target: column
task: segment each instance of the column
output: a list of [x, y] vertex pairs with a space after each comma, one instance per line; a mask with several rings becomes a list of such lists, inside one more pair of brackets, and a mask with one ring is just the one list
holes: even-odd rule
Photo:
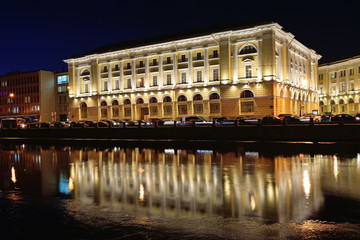
[[237, 44], [235, 43], [233, 47], [233, 82], [237, 82], [238, 80], [238, 55]]
[[189, 72], [189, 85], [190, 87], [193, 83], [193, 73], [192, 58], [192, 50], [189, 50], [188, 54], [189, 56], [188, 66]]
[[163, 86], [163, 63], [162, 56], [160, 53], [159, 58], [159, 80], [158, 78], [159, 84], [158, 82], [159, 86], [160, 90]]
[[112, 73], [111, 62], [109, 62], [108, 65], [108, 92], [109, 92], [113, 91], [111, 90], [114, 89], [112, 77]]
[[80, 79], [80, 69], [77, 65], [76, 70], [77, 73], [76, 78], [76, 89], [77, 87], [76, 92], [76, 96], [79, 96], [81, 88]]
[[204, 78], [205, 78], [204, 81], [205, 85], [207, 85], [209, 81], [209, 59], [208, 48], [207, 46], [204, 50], [204, 69], [205, 67]]
[[148, 89], [150, 85], [150, 81], [151, 81], [149, 78], [149, 58], [147, 55], [145, 58], [145, 76], [144, 81], [145, 81], [144, 85], [145, 89]]
[[132, 66], [132, 88], [133, 90], [136, 89], [136, 63], [135, 59], [132, 59], [131, 66], [132, 64], [131, 68]]
[[120, 75], [119, 73], [120, 80], [119, 78], [120, 82], [120, 90], [123, 91], [124, 89], [124, 84], [125, 86], [123, 71], [124, 67], [123, 64], [123, 60], [121, 60], [120, 63]]
[[262, 80], [263, 76], [262, 75], [262, 56], [261, 54], [262, 50], [261, 45], [262, 41], [260, 40], [257, 41], [258, 49], [257, 48], [258, 52], [257, 50], [258, 54], [258, 75], [257, 77], [259, 81]]
[[173, 85], [176, 86], [177, 82], [178, 84], [177, 71], [177, 53], [175, 53], [177, 52], [173, 53], [173, 66], [174, 80]]

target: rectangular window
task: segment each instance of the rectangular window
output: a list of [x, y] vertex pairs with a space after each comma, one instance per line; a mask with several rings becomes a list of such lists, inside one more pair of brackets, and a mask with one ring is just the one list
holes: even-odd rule
[[167, 57], [166, 62], [168, 64], [172, 63], [171, 62], [171, 57]]
[[89, 83], [84, 83], [84, 93], [89, 93]]
[[108, 91], [108, 83], [109, 82], [105, 81], [103, 83], [103, 91]]
[[345, 92], [346, 90], [346, 85], [343, 81], [343, 83], [341, 83], [341, 92]]
[[213, 69], [213, 81], [218, 81], [219, 79], [219, 69], [215, 68], [217, 69]]
[[213, 113], [211, 114], [216, 113], [220, 113], [220, 103], [210, 103], [210, 113]]
[[143, 61], [139, 61], [139, 66], [140, 68], [145, 67], [143, 65]]
[[156, 106], [150, 106], [150, 115], [156, 116], [157, 114], [158, 116], [158, 107]]
[[331, 75], [332, 80], [333, 79], [337, 77], [337, 72], [332, 72]]
[[197, 60], [201, 60], [201, 52], [198, 52], [197, 55]]
[[247, 78], [252, 78], [252, 66], [251, 65], [247, 65], [246, 67], [245, 65], [246, 77]]
[[166, 74], [166, 83], [167, 85], [171, 85], [171, 74], [169, 73], [170, 74]]
[[133, 87], [131, 86], [132, 84], [131, 85], [132, 79], [131, 78], [127, 78], [126, 81], [127, 85], [126, 86], [127, 89], [131, 89]]
[[319, 85], [319, 88], [320, 94], [323, 94], [323, 85]]
[[120, 65], [116, 64], [114, 70], [115, 71], [119, 71], [119, 66]]
[[112, 109], [113, 117], [119, 117], [119, 108], [114, 108]]
[[153, 75], [152, 78], [152, 86], [158, 86], [158, 84], [157, 75]]
[[138, 86], [136, 87], [140, 88], [144, 87], [144, 77], [139, 77], [138, 80]]
[[252, 102], [241, 102], [241, 112], [246, 113], [250, 112], [254, 112], [254, 102], [250, 101]]
[[115, 87], [114, 85], [115, 89], [115, 90], [119, 90], [120, 88], [120, 80], [119, 79], [115, 79]]
[[216, 58], [218, 57], [218, 50], [214, 50], [213, 53], [213, 57]]
[[200, 70], [201, 71], [196, 71], [196, 78], [197, 82], [202, 82], [202, 71]]
[[194, 114], [202, 114], [203, 112], [203, 104], [194, 104], [193, 106], [194, 110]]
[[349, 75], [352, 76], [354, 75], [354, 69], [350, 69], [349, 71]]
[[153, 59], [153, 66], [156, 66], [157, 64], [157, 59]]
[[172, 115], [172, 106], [170, 105], [167, 105], [163, 106], [164, 115]]
[[352, 80], [350, 83], [350, 87], [349, 91], [354, 91], [354, 83]]
[[323, 80], [323, 74], [319, 74], [319, 80]]
[[181, 61], [184, 62], [186, 61], [186, 57], [185, 54], [182, 54], [181, 57]]
[[106, 118], [107, 116], [107, 109], [101, 109], [101, 116], [102, 118]]
[[127, 107], [128, 108], [124, 108], [124, 116], [127, 117], [131, 117], [131, 108]]
[[186, 74], [188, 73], [184, 72], [181, 72], [181, 82], [182, 84], [186, 84]]
[[178, 105], [178, 114], [182, 115], [187, 114], [187, 105]]
[[336, 93], [336, 84], [332, 84], [331, 91], [332, 93]]
[[129, 61], [126, 66], [127, 69], [131, 69], [131, 65]]

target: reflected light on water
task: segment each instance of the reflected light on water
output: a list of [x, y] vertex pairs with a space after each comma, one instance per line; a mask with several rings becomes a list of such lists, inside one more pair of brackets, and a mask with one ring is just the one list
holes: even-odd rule
[[256, 207], [256, 204], [255, 199], [253, 194], [251, 194], [250, 198], [251, 210], [254, 211]]
[[69, 177], [69, 181], [68, 185], [69, 191], [70, 193], [74, 188], [73, 181], [71, 177]]
[[139, 201], [143, 202], [144, 200], [145, 193], [144, 192], [144, 188], [143, 184], [140, 184], [139, 189]]
[[308, 172], [308, 170], [305, 170], [303, 174], [303, 186], [305, 195], [308, 199], [310, 193], [311, 183], [310, 185], [310, 180]]
[[339, 172], [338, 165], [337, 156], [335, 155], [333, 156], [334, 162], [334, 171], [333, 169], [334, 176], [336, 180], [337, 182], [338, 180], [338, 176]]
[[11, 179], [13, 183], [16, 183], [17, 179], [16, 178], [15, 168], [13, 166], [11, 169]]

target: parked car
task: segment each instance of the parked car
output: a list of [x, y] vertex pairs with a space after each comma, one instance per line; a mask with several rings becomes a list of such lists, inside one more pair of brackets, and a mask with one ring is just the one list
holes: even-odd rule
[[206, 121], [203, 117], [199, 116], [185, 116], [181, 118], [181, 121], [179, 125], [184, 125], [184, 126], [188, 125], [192, 125], [194, 121], [196, 124], [197, 125], [212, 125], [212, 122], [208, 121]]
[[300, 117], [296, 115], [287, 115], [283, 117], [283, 121], [285, 121], [289, 123], [293, 123], [300, 122]]
[[356, 121], [360, 121], [360, 113], [359, 113], [355, 115]]
[[235, 119], [226, 117], [217, 117], [219, 118], [215, 118], [215, 123], [218, 125], [233, 125], [235, 123]]
[[292, 116], [294, 114], [280, 114], [279, 113], [278, 118], [283, 119], [284, 119], [284, 117]]
[[50, 123], [48, 122], [43, 122], [39, 123], [39, 128], [43, 129], [47, 129], [50, 128]]
[[319, 122], [321, 118], [322, 117], [311, 113], [308, 113], [304, 114], [304, 115], [300, 117], [300, 120], [304, 122], [309, 122], [310, 120], [310, 118], [312, 118], [314, 122]]
[[73, 128], [84, 128], [85, 126], [83, 122], [71, 122], [70, 127]]
[[95, 121], [85, 121], [84, 123], [84, 127], [89, 128], [97, 128], [97, 122]]
[[262, 118], [262, 124], [281, 124], [282, 122], [283, 121], [279, 118], [274, 116], [266, 116]]
[[27, 128], [30, 129], [35, 129], [39, 127], [39, 123], [37, 122], [33, 122], [31, 123], [27, 123]]
[[332, 117], [334, 116], [333, 114], [329, 112], [325, 112], [322, 116], [321, 115], [320, 122], [330, 122]]
[[336, 115], [331, 118], [331, 122], [338, 122], [342, 120], [344, 121], [342, 122], [354, 122], [356, 121], [356, 117], [348, 114], [340, 114]]
[[97, 122], [97, 123], [96, 127], [99, 128], [109, 128], [110, 124], [108, 122], [104, 121], [101, 121]]

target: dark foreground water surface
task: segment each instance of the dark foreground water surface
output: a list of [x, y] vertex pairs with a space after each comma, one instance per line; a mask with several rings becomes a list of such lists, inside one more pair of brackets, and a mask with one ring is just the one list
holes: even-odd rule
[[48, 239], [360, 239], [360, 145], [352, 144], [259, 143], [169, 142], [119, 142], [73, 141], [39, 142], [20, 140], [1, 140], [0, 145], [0, 239], [23, 239], [27, 238]]

